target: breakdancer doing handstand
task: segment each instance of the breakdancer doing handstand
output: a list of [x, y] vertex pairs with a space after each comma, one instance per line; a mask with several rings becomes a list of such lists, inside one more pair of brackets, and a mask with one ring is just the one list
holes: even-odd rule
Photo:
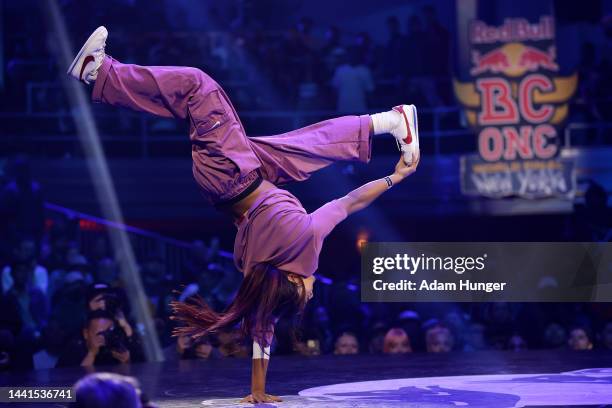
[[[104, 53], [108, 31], [101, 26], [91, 34], [67, 71], [70, 76], [93, 86], [92, 97], [93, 101], [189, 122], [194, 177], [207, 200], [221, 210], [232, 214], [237, 228], [234, 249], [234, 261], [244, 278], [233, 301], [223, 313], [215, 312], [201, 300], [173, 304], [174, 318], [185, 325], [175, 329], [175, 334], [197, 337], [239, 324], [244, 335], [253, 338], [253, 356], [251, 394], [242, 401], [255, 403], [281, 401], [278, 397], [266, 394], [265, 382], [275, 321], [282, 316], [299, 314], [313, 295], [314, 274], [318, 266], [318, 257], [325, 237], [347, 216], [366, 207], [392, 186], [399, 183], [415, 171], [419, 162], [417, 111], [413, 105], [399, 105], [389, 111], [372, 115], [346, 116], [328, 120], [286, 133], [267, 137], [247, 137], [237, 114], [224, 90], [210, 76], [196, 68], [163, 66], [149, 67], [121, 63]], [[390, 133], [396, 139], [402, 154], [391, 175], [368, 183], [310, 213], [306, 211], [294, 195], [278, 187], [289, 182], [306, 180], [314, 172], [338, 161], [370, 161], [372, 135]]]

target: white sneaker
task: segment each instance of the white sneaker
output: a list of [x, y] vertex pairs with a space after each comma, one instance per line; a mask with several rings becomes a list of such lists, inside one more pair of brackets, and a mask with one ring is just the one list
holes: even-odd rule
[[104, 26], [100, 26], [93, 32], [84, 44], [67, 71], [67, 74], [78, 80], [88, 84], [96, 79], [98, 70], [102, 63], [105, 55], [105, 50], [106, 40], [108, 36], [108, 31]]
[[420, 155], [418, 129], [417, 108], [413, 105], [400, 105], [393, 107], [393, 110], [401, 114], [402, 119], [396, 127], [390, 132], [395, 138], [399, 148], [403, 153], [404, 162], [409, 165], [418, 159]]

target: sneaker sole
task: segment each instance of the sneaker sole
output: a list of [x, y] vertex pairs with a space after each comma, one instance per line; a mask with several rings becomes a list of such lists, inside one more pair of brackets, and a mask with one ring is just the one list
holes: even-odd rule
[[[399, 149], [403, 152], [404, 158], [404, 162], [407, 164], [412, 164], [414, 160], [418, 160], [420, 156], [418, 126], [418, 117], [416, 105], [401, 105], [399, 111], [402, 115], [406, 123], [408, 132], [406, 139], [410, 140], [409, 144], [404, 140], [401, 141], [403, 145], [407, 147], [407, 150]], [[407, 154], [409, 157], [405, 158]]]
[[[79, 62], [83, 63], [83, 57], [87, 49], [90, 44], [99, 34], [104, 33], [104, 35], [108, 35], [107, 29], [103, 26], [100, 26], [90, 35], [71, 64], [68, 70], [67, 69], [67, 74], [72, 76], [77, 77], [74, 71]], [[79, 75], [78, 80], [82, 80]]]
[[410, 130], [413, 136], [413, 142], [418, 149], [419, 144], [419, 140], [418, 119], [417, 109], [415, 105], [408, 105], [408, 113], [407, 113], [412, 119], [412, 121], [408, 120], [408, 126], [410, 126]]

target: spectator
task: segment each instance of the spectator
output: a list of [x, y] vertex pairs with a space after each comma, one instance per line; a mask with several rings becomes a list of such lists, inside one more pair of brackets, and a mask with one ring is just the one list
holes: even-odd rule
[[78, 381], [74, 386], [76, 401], [70, 406], [73, 408], [105, 408], [109, 407], [118, 408], [155, 408], [149, 402], [145, 395], [141, 391], [138, 381], [134, 378], [112, 373], [95, 373], [86, 376]]
[[441, 326], [434, 326], [427, 330], [425, 338], [426, 340], [426, 346], [427, 352], [436, 353], [443, 353], [452, 351], [454, 344], [454, 338], [452, 334], [448, 328]]
[[371, 331], [372, 335], [369, 341], [368, 349], [370, 354], [379, 354], [383, 353], [384, 343], [385, 336], [387, 331], [386, 326], [383, 322], [375, 322], [372, 326]]
[[563, 347], [567, 344], [567, 333], [563, 326], [554, 322], [547, 325], [544, 331], [544, 347], [551, 349], [557, 349]]
[[404, 310], [399, 314], [397, 323], [399, 327], [403, 329], [407, 334], [411, 340], [411, 347], [415, 350], [424, 350], [424, 345], [422, 341], [419, 341], [419, 337], [421, 337], [421, 324], [420, 315], [416, 311], [412, 310]]
[[386, 334], [384, 338], [383, 349], [383, 353], [388, 354], [400, 354], [411, 353], [412, 351], [409, 337], [403, 329], [397, 328], [391, 328]]
[[131, 325], [128, 321], [124, 312], [127, 297], [124, 291], [119, 288], [112, 288], [107, 285], [102, 283], [90, 285], [87, 298], [88, 312], [100, 310], [106, 311], [113, 316], [115, 321], [123, 331], [126, 337], [131, 341], [137, 342], [136, 337]]
[[33, 274], [33, 267], [31, 262], [15, 261], [11, 267], [11, 274], [13, 278], [13, 283], [7, 294], [10, 297], [14, 298], [19, 308], [19, 314], [22, 324], [21, 333], [19, 337], [27, 341], [32, 341], [36, 339], [40, 336], [40, 332], [46, 323], [48, 316], [48, 302], [46, 297], [40, 289], [31, 284], [30, 278]]
[[95, 281], [99, 282], [104, 283], [110, 286], [115, 286], [119, 284], [119, 269], [117, 264], [112, 258], [108, 257], [104, 257], [97, 262], [95, 266], [94, 277]]
[[374, 90], [374, 85], [370, 69], [363, 63], [357, 50], [351, 49], [348, 54], [344, 56], [343, 62], [336, 68], [332, 80], [332, 84], [337, 91], [337, 103], [336, 108], [339, 113], [361, 113], [367, 111], [367, 95]]
[[586, 328], [582, 327], [574, 327], [570, 332], [568, 343], [570, 349], [578, 351], [586, 350], [590, 350], [594, 347], [591, 341], [591, 337], [589, 332]]
[[303, 342], [299, 341], [294, 344], [294, 349], [299, 355], [306, 356], [316, 356], [321, 355], [321, 347], [319, 339], [314, 339], [310, 338]]
[[333, 353], [337, 355], [342, 355], [359, 354], [359, 343], [357, 337], [353, 333], [347, 332], [343, 332], [337, 339], [335, 343], [334, 351]]
[[197, 340], [192, 348], [194, 357], [198, 359], [203, 359], [207, 360], [209, 359], [220, 358], [221, 356], [220, 352], [214, 347], [208, 338], [204, 337]]
[[219, 345], [219, 350], [222, 355], [226, 357], [231, 357], [244, 358], [250, 356], [250, 351], [247, 347], [242, 340], [242, 337], [238, 329], [234, 329], [232, 330], [225, 330], [221, 331], [218, 335]]
[[221, 358], [222, 356], [218, 349], [213, 345], [208, 337], [204, 337], [194, 341], [193, 339], [188, 336], [178, 336], [174, 344], [172, 344], [164, 349], [164, 356], [166, 361], [177, 361], [181, 359], [212, 359]]
[[70, 231], [72, 226], [72, 223], [64, 219], [54, 220], [54, 221], [50, 230], [48, 240], [49, 245], [48, 252], [43, 258], [43, 263], [51, 273], [56, 270], [65, 270], [68, 251], [72, 244]]
[[165, 361], [176, 361], [182, 359], [186, 356], [186, 352], [191, 348], [193, 344], [193, 340], [188, 336], [183, 335], [176, 337], [176, 341], [165, 348], [163, 351]]
[[[67, 259], [67, 275], [68, 279], [73, 280], [79, 279], [84, 281], [88, 284], [91, 284], [93, 281], [93, 277], [91, 271], [91, 267], [86, 258], [80, 253], [75, 249], [68, 252]], [[72, 278], [68, 277], [72, 275]]]
[[[32, 239], [22, 239], [14, 249], [13, 252], [13, 258], [17, 261], [24, 264], [30, 265], [32, 271], [29, 280], [31, 284], [39, 289], [44, 294], [48, 294], [49, 279], [47, 269], [38, 263], [38, 252], [36, 242]], [[2, 269], [2, 289], [3, 293], [7, 293], [13, 285], [13, 277], [11, 267], [12, 266], [8, 265]]]

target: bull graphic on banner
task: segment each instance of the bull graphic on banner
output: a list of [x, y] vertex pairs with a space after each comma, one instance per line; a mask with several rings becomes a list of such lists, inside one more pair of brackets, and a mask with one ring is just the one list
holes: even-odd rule
[[518, 196], [526, 198], [557, 196], [572, 198], [575, 190], [574, 163], [570, 160], [564, 159], [561, 151], [559, 133], [568, 113], [568, 101], [575, 92], [577, 84], [577, 74], [566, 76], [559, 75], [555, 43], [554, 18], [543, 15], [536, 24], [523, 19], [506, 19], [502, 26], [492, 27], [481, 21], [473, 21], [469, 28], [471, 66], [469, 70], [470, 78], [468, 82], [454, 81], [454, 91], [464, 110], [468, 123], [477, 133], [478, 155], [462, 156], [461, 171], [462, 190], [465, 194], [492, 197]]

